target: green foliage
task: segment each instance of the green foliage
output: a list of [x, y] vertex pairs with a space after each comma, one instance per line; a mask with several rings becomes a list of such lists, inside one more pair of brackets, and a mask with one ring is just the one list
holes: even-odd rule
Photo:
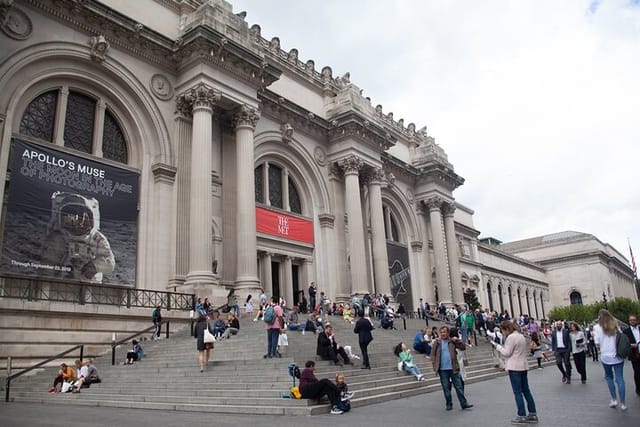
[[628, 317], [632, 312], [640, 316], [640, 302], [632, 300], [628, 298], [620, 297], [605, 303], [601, 301], [590, 305], [572, 305], [561, 307], [556, 307], [548, 313], [549, 320], [560, 320], [575, 321], [580, 324], [590, 323], [597, 318], [599, 309], [605, 308], [609, 310], [615, 318], [624, 322], [628, 322]]
[[470, 308], [473, 311], [479, 307], [480, 307], [480, 304], [477, 297], [476, 293], [474, 289], [469, 288], [464, 291], [464, 300], [465, 302]]

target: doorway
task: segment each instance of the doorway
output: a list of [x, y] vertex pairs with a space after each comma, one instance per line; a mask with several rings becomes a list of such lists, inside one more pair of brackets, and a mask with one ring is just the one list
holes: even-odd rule
[[281, 296], [280, 289], [280, 263], [276, 261], [271, 261], [271, 271], [272, 291], [272, 295], [276, 298], [276, 302]]

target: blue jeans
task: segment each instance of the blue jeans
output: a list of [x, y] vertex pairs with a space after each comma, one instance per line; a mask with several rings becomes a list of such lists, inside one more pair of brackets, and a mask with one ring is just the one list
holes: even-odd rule
[[268, 354], [267, 352], [268, 357], [276, 357], [278, 341], [280, 333], [280, 328], [271, 328], [267, 330], [268, 346]]
[[409, 366], [405, 363], [403, 363], [402, 367], [405, 372], [409, 373], [415, 377], [417, 378], [422, 375], [417, 365], [413, 364], [411, 365], [413, 366]]
[[467, 345], [467, 341], [468, 329], [466, 325], [467, 324], [463, 324], [460, 329], [462, 342], [466, 343]]
[[607, 383], [609, 389], [610, 395], [612, 399], [616, 399], [616, 389], [614, 383], [614, 371], [615, 373], [615, 382], [618, 387], [618, 394], [620, 403], [625, 403], [625, 384], [623, 375], [623, 371], [624, 361], [618, 364], [610, 365], [602, 363], [604, 369], [605, 375], [605, 379]]
[[523, 417], [527, 415], [525, 411], [525, 399], [526, 401], [528, 410], [530, 414], [536, 414], [536, 409], [534, 399], [530, 391], [528, 383], [527, 371], [510, 371], [508, 372], [517, 407], [517, 415]]
[[459, 401], [462, 407], [466, 407], [468, 403], [464, 395], [462, 383], [462, 379], [459, 373], [453, 373], [453, 370], [440, 370], [439, 372], [441, 385], [444, 393], [446, 405], [448, 407], [453, 407], [451, 389], [452, 383], [456, 393]]

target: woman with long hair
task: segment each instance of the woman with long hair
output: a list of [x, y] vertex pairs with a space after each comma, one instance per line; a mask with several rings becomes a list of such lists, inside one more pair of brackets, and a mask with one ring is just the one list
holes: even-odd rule
[[[623, 373], [624, 359], [617, 356], [616, 347], [616, 343], [617, 321], [609, 311], [605, 309], [601, 309], [598, 314], [598, 322], [594, 329], [594, 339], [596, 346], [600, 352], [600, 358], [604, 371], [611, 398], [609, 405], [610, 408], [616, 408], [619, 404], [622, 411], [627, 410], [625, 399], [625, 385]], [[617, 386], [617, 395], [616, 392], [616, 384]]]
[[581, 380], [582, 384], [586, 384], [587, 377], [586, 372], [586, 339], [584, 333], [576, 322], [570, 322], [570, 335], [572, 346], [572, 353], [576, 369], [581, 376]]
[[531, 335], [530, 348], [531, 354], [537, 361], [537, 365], [538, 369], [543, 369], [541, 362], [542, 362], [542, 348], [539, 336], [537, 332], [532, 332]]
[[210, 332], [208, 333], [213, 333], [212, 329], [209, 323], [208, 316], [200, 315], [197, 320], [195, 327], [195, 335], [197, 347], [200, 371], [202, 373], [209, 361], [211, 351], [214, 347], [213, 343], [205, 343], [204, 340], [205, 328]]
[[[530, 352], [526, 339], [518, 330], [517, 326], [512, 322], [508, 320], [503, 320], [500, 324], [501, 331], [505, 338], [504, 345], [499, 344], [494, 341], [490, 341], [501, 355], [506, 358], [505, 365], [505, 369], [508, 372], [517, 407], [517, 416], [511, 420], [512, 424], [518, 424], [537, 423], [538, 420], [534, 398], [529, 388], [527, 375], [529, 366], [527, 357]], [[525, 400], [529, 414], [527, 415], [525, 409]]]

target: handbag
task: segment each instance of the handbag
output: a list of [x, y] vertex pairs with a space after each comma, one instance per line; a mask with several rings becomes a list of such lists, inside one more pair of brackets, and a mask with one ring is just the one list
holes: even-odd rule
[[214, 343], [216, 340], [214, 336], [208, 329], [208, 327], [204, 329], [204, 335], [203, 340], [205, 344], [210, 343]]

